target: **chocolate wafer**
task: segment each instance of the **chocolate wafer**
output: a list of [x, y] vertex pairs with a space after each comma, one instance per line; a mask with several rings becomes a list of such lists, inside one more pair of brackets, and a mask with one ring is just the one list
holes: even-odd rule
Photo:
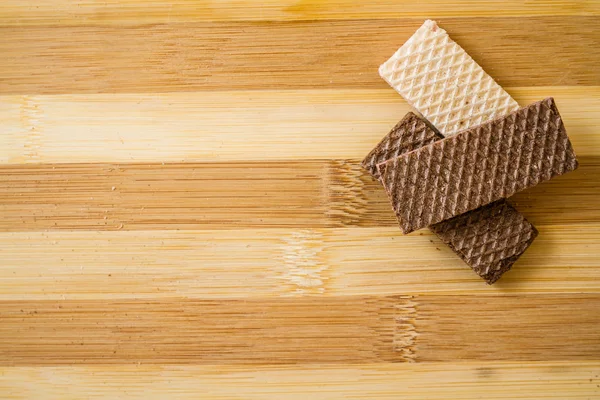
[[429, 226], [431, 230], [456, 253], [481, 277], [489, 284], [496, 282], [516, 261], [532, 243], [538, 234], [538, 230], [504, 199], [495, 202], [442, 222]]
[[507, 114], [519, 108], [517, 102], [482, 69], [461, 47], [450, 38], [448, 34], [433, 21], [427, 20], [379, 69], [380, 76], [425, 117], [443, 136], [450, 136], [468, 128]]
[[426, 124], [424, 120], [413, 113], [409, 111], [402, 120], [395, 125], [392, 129], [363, 160], [361, 164], [376, 180], [380, 177], [377, 165], [383, 162], [397, 157], [443, 138]]
[[[533, 241], [537, 235], [537, 230], [505, 200], [502, 200], [429, 227], [443, 241], [468, 265], [489, 284], [494, 283], [502, 274], [510, 269], [514, 263]], [[380, 179], [376, 165], [391, 158], [396, 157], [441, 139], [442, 137], [429, 127], [424, 120], [410, 111], [381, 141], [362, 161], [362, 166], [376, 179]]]
[[389, 195], [403, 232], [407, 233], [440, 222], [501, 199], [577, 168], [576, 157], [553, 99], [549, 98], [520, 109], [506, 116], [466, 130], [457, 135], [436, 142], [382, 163], [378, 165], [381, 180]]

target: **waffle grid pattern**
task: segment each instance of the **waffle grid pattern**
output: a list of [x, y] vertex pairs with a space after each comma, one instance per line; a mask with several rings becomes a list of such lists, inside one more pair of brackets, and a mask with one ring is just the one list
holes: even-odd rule
[[480, 276], [490, 284], [494, 283], [505, 272], [510, 269], [518, 257], [523, 254], [536, 237], [538, 233], [534, 226], [530, 223], [504, 199], [498, 201], [429, 227], [440, 239], [450, 247]]
[[[494, 283], [504, 272], [508, 271], [534, 240], [538, 231], [504, 199], [499, 201], [429, 227], [448, 246], [468, 265], [489, 284]], [[442, 138], [419, 117], [409, 112], [381, 141], [362, 161], [362, 167], [369, 171], [374, 178], [379, 179], [378, 164], [429, 144]]]
[[453, 135], [464, 129], [481, 124], [494, 118], [505, 115], [519, 108], [517, 102], [499, 85], [442, 29], [433, 21], [427, 20], [403, 46], [399, 48], [393, 56], [379, 67], [380, 76], [438, 129], [443, 136]]
[[402, 120], [395, 125], [392, 129], [364, 159], [361, 165], [376, 179], [381, 178], [377, 169], [377, 165], [390, 159], [396, 158], [402, 154], [406, 153], [439, 140], [441, 136], [431, 129], [424, 120], [413, 113], [409, 111]]
[[467, 130], [458, 135], [439, 141], [378, 165], [382, 182], [390, 197], [402, 230], [406, 233], [446, 220], [495, 201], [577, 168], [577, 160], [553, 99], [549, 98], [518, 110], [506, 116]]

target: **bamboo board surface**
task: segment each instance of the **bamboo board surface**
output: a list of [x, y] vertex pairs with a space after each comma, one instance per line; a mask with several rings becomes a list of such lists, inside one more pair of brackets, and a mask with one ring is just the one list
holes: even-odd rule
[[[8, 0], [0, 3], [0, 250], [0, 397], [11, 399], [119, 398], [296, 399], [373, 398], [600, 399], [600, 6], [597, 1], [421, 1], [291, 0], [246, 1]], [[522, 105], [554, 95], [581, 163], [579, 170], [515, 196], [512, 203], [540, 230], [540, 235], [511, 272], [490, 288], [428, 230], [402, 237], [383, 192], [359, 167], [360, 160], [410, 108], [377, 74], [377, 68], [427, 18], [433, 18]]]

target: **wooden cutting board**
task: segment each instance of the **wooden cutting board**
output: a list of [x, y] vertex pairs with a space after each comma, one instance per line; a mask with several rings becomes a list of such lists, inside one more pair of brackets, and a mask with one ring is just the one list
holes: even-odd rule
[[[600, 3], [592, 1], [416, 1], [253, 1], [65, 0], [3, 0], [0, 11], [0, 397], [11, 399], [125, 398], [296, 399], [538, 398], [585, 399], [600, 398]], [[410, 108], [377, 74], [377, 68], [427, 18], [433, 18], [523, 105], [554, 95], [580, 160], [581, 169], [514, 197], [514, 205], [538, 227], [541, 234], [526, 254], [497, 285], [487, 286], [428, 230], [402, 237], [382, 190], [359, 168], [359, 161]]]

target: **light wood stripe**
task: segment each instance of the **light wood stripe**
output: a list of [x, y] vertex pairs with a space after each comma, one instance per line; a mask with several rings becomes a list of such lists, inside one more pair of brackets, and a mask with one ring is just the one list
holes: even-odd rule
[[600, 362], [576, 362], [481, 363], [453, 363], [451, 368], [445, 363], [331, 366], [288, 366], [243, 368], [227, 366], [180, 366], [126, 365], [58, 367], [16, 367], [0, 369], [0, 389], [7, 399], [42, 398], [52, 400], [78, 399], [96, 396], [100, 398], [161, 399], [172, 397], [175, 390], [178, 399], [197, 399], [200, 392], [205, 399], [239, 398], [260, 400], [269, 399], [312, 399], [351, 398], [397, 400], [399, 395], [408, 400], [427, 399], [437, 400], [452, 397], [468, 400], [479, 399], [484, 391], [486, 399], [514, 399], [533, 400], [552, 397], [559, 399], [592, 399], [600, 393]]
[[176, 299], [172, 300], [70, 301], [0, 301], [0, 365], [53, 365], [115, 363], [210, 364], [276, 364], [353, 363], [476, 360], [540, 361], [551, 360], [597, 360], [600, 356], [600, 337], [598, 333], [600, 310], [600, 296], [579, 294], [542, 294], [502, 296], [485, 295], [471, 296], [444, 296], [422, 295], [414, 297], [305, 297], [290, 299], [202, 300]]
[[539, 2], [526, 2], [515, 0], [460, 1], [438, 0], [424, 3], [417, 0], [407, 0], [400, 2], [392, 0], [379, 0], [375, 2], [366, 2], [355, 0], [322, 1], [316, 0], [264, 0], [257, 8], [255, 3], [246, 0], [210, 1], [192, 1], [180, 0], [167, 2], [156, 0], [94, 0], [76, 3], [70, 0], [39, 0], [24, 2], [17, 0], [5, 0], [0, 5], [0, 24], [4, 26], [42, 25], [50, 26], [96, 25], [134, 25], [207, 21], [288, 21], [344, 19], [384, 19], [402, 17], [433, 18], [475, 16], [533, 16], [556, 15], [567, 16], [600, 14], [600, 7], [592, 0], [581, 1], [567, 0], [558, 0]]
[[[422, 19], [388, 19], [302, 22], [221, 22], [109, 27], [87, 26], [79, 27], [61, 26], [50, 29], [44, 26], [12, 26], [0, 28], [0, 53], [5, 55], [7, 62], [0, 64], [0, 94], [79, 93], [129, 93], [210, 90], [269, 89], [290, 89], [324, 87], [385, 88], [385, 84], [378, 75], [377, 69], [413, 32], [422, 23]], [[442, 25], [461, 46], [489, 73], [503, 86], [600, 85], [600, 76], [597, 67], [600, 54], [598, 25], [600, 17], [575, 16], [567, 18], [552, 17], [495, 18], [445, 18]], [[514, 33], [515, 24], [519, 25], [519, 34]]]
[[493, 286], [488, 286], [430, 232], [426, 230], [420, 234], [404, 236], [394, 227], [389, 228], [212, 230], [201, 231], [35, 232], [0, 234], [2, 261], [0, 265], [0, 300], [75, 300], [147, 298], [154, 299], [182, 296], [188, 298], [220, 299], [257, 297], [318, 295], [322, 296], [415, 294], [424, 293], [469, 294], [559, 292], [600, 292], [600, 244], [596, 238], [600, 224], [539, 227], [540, 235], [511, 271]]
[[[284, 162], [151, 164], [76, 164], [8, 165], [0, 166], [0, 231], [25, 231], [65, 229], [110, 230], [212, 229], [258, 227], [291, 227], [312, 228], [362, 226], [389, 227], [398, 225], [385, 192], [360, 166], [357, 160]], [[594, 158], [580, 158], [580, 168], [576, 171], [557, 178], [514, 196], [512, 202], [536, 225], [600, 222], [600, 210], [597, 205], [597, 187], [600, 180], [600, 163]]]
[[489, 362], [453, 363], [451, 367], [446, 363], [329, 366], [282, 366], [272, 367], [192, 366], [115, 365], [103, 366], [50, 367], [13, 367], [0, 369], [0, 390], [7, 399], [42, 398], [50, 400], [80, 399], [85, 397], [144, 399], [162, 399], [172, 397], [175, 390], [178, 399], [197, 399], [200, 392], [205, 399], [226, 399], [233, 398], [256, 399], [312, 399], [353, 398], [393, 400], [402, 399], [413, 400], [426, 398], [434, 400], [456, 398], [468, 400], [480, 399], [484, 392], [486, 399], [513, 399], [534, 400], [553, 397], [560, 399], [594, 399], [600, 391], [600, 363], [596, 361], [579, 362], [539, 362], [515, 363]]
[[[394, 90], [384, 89], [257, 91], [206, 92], [149, 94], [128, 94], [0, 96], [0, 163], [101, 162], [132, 162], [231, 161], [299, 159], [361, 159], [410, 108]], [[600, 152], [600, 141], [596, 122], [600, 117], [600, 87], [542, 87], [538, 88], [507, 88], [520, 104], [526, 105], [550, 96], [555, 97], [578, 156], [597, 156]]]

